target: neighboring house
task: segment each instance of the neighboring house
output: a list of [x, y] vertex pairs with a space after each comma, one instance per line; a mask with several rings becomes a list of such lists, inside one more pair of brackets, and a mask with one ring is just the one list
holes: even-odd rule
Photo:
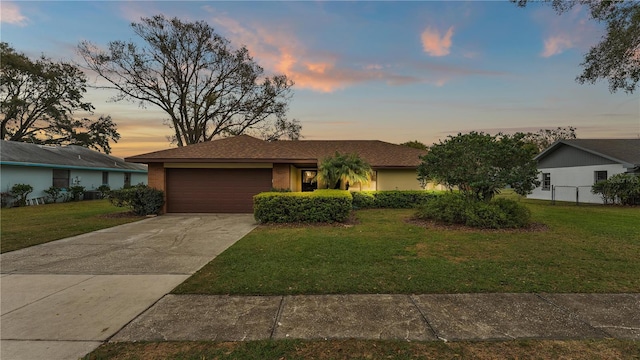
[[417, 178], [417, 166], [422, 162], [419, 158], [425, 151], [379, 141], [278, 141], [268, 142], [246, 135], [222, 139], [125, 158], [127, 161], [145, 163], [149, 165], [149, 185], [166, 192], [166, 212], [191, 212], [244, 213], [253, 211], [253, 195], [273, 189], [284, 189], [294, 191], [313, 191], [318, 185], [313, 181], [317, 173], [318, 164], [325, 158], [340, 153], [356, 153], [371, 165], [374, 172], [372, 180], [368, 185], [350, 184], [350, 190], [415, 190], [422, 189]]
[[603, 203], [602, 197], [591, 193], [591, 186], [599, 181], [607, 179], [614, 175], [622, 173], [632, 173], [640, 176], [640, 139], [572, 139], [558, 141], [536, 156], [541, 184], [527, 197], [534, 199], [595, 203]]
[[52, 186], [64, 189], [74, 186], [83, 186], [88, 191], [97, 189], [100, 185], [107, 185], [112, 189], [119, 189], [126, 185], [135, 185], [141, 183], [147, 184], [147, 167], [141, 164], [127, 163], [122, 159], [95, 151], [79, 146], [51, 146], [0, 140], [0, 164], [1, 192], [9, 192], [12, 186], [16, 184], [30, 184], [34, 189], [27, 199], [41, 198], [47, 195], [43, 192]]

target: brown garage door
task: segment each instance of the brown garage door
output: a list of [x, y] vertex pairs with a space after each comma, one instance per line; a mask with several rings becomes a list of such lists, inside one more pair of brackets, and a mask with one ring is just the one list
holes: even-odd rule
[[253, 213], [253, 196], [257, 194], [271, 189], [272, 169], [167, 169], [166, 180], [167, 212], [240, 213]]

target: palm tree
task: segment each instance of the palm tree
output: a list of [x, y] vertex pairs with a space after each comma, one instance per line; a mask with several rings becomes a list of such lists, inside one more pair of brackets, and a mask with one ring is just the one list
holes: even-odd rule
[[337, 189], [339, 188], [348, 189], [349, 184], [353, 184], [357, 183], [366, 184], [370, 182], [372, 174], [372, 170], [369, 164], [363, 160], [356, 154], [341, 154], [337, 151], [335, 156], [323, 159], [318, 168], [317, 179], [325, 184], [326, 188]]

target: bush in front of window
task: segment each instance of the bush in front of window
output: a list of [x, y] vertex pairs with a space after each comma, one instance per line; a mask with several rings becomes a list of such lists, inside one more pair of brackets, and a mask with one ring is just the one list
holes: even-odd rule
[[161, 213], [164, 202], [164, 192], [160, 190], [141, 184], [131, 187], [118, 190], [111, 190], [109, 194], [109, 201], [114, 205], [120, 207], [129, 207], [135, 214], [140, 216], [157, 215]]
[[47, 189], [43, 192], [47, 195], [45, 199], [46, 203], [55, 203], [63, 196], [62, 191], [62, 189], [54, 186], [52, 186]]
[[70, 195], [70, 200], [75, 201], [80, 201], [83, 194], [85, 190], [85, 188], [86, 187], [77, 185], [78, 186], [71, 186], [68, 188], [68, 192]]
[[261, 223], [328, 223], [341, 222], [345, 221], [348, 217], [352, 208], [352, 196], [348, 191], [342, 190], [318, 190], [311, 192], [265, 192], [254, 196], [254, 216], [257, 221]]
[[600, 181], [592, 186], [592, 193], [600, 195], [602, 197], [605, 204], [636, 205], [640, 205], [640, 177], [632, 174], [621, 173], [623, 174], [617, 174], [606, 180]]

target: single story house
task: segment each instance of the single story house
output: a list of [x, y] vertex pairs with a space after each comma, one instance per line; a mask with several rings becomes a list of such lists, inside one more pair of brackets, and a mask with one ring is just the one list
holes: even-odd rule
[[44, 191], [52, 186], [64, 189], [74, 186], [83, 186], [86, 191], [94, 190], [103, 185], [107, 185], [112, 189], [118, 189], [128, 185], [135, 185], [141, 183], [147, 184], [147, 167], [141, 164], [129, 163], [120, 158], [108, 155], [79, 146], [72, 145], [64, 146], [52, 146], [0, 140], [0, 164], [1, 192], [8, 192], [16, 184], [30, 184], [34, 189], [27, 200], [45, 197]]
[[370, 184], [352, 184], [349, 190], [417, 190], [422, 188], [417, 178], [417, 166], [422, 162], [419, 158], [425, 151], [380, 141], [338, 141], [306, 140], [269, 142], [246, 135], [241, 135], [197, 144], [128, 157], [125, 161], [149, 164], [149, 186], [165, 191], [166, 201], [165, 210], [172, 213], [179, 212], [245, 213], [253, 211], [253, 196], [261, 192], [277, 189], [296, 191], [311, 191], [317, 188], [317, 183], [313, 181], [317, 173], [318, 165], [324, 158], [340, 153], [345, 154], [357, 153], [361, 158], [369, 163], [374, 171]]
[[591, 193], [591, 188], [596, 182], [607, 179], [614, 175], [622, 173], [629, 173], [640, 175], [640, 139], [572, 139], [568, 140], [559, 140], [536, 156], [541, 184], [527, 198], [537, 199], [591, 203], [604, 203], [600, 196]]

